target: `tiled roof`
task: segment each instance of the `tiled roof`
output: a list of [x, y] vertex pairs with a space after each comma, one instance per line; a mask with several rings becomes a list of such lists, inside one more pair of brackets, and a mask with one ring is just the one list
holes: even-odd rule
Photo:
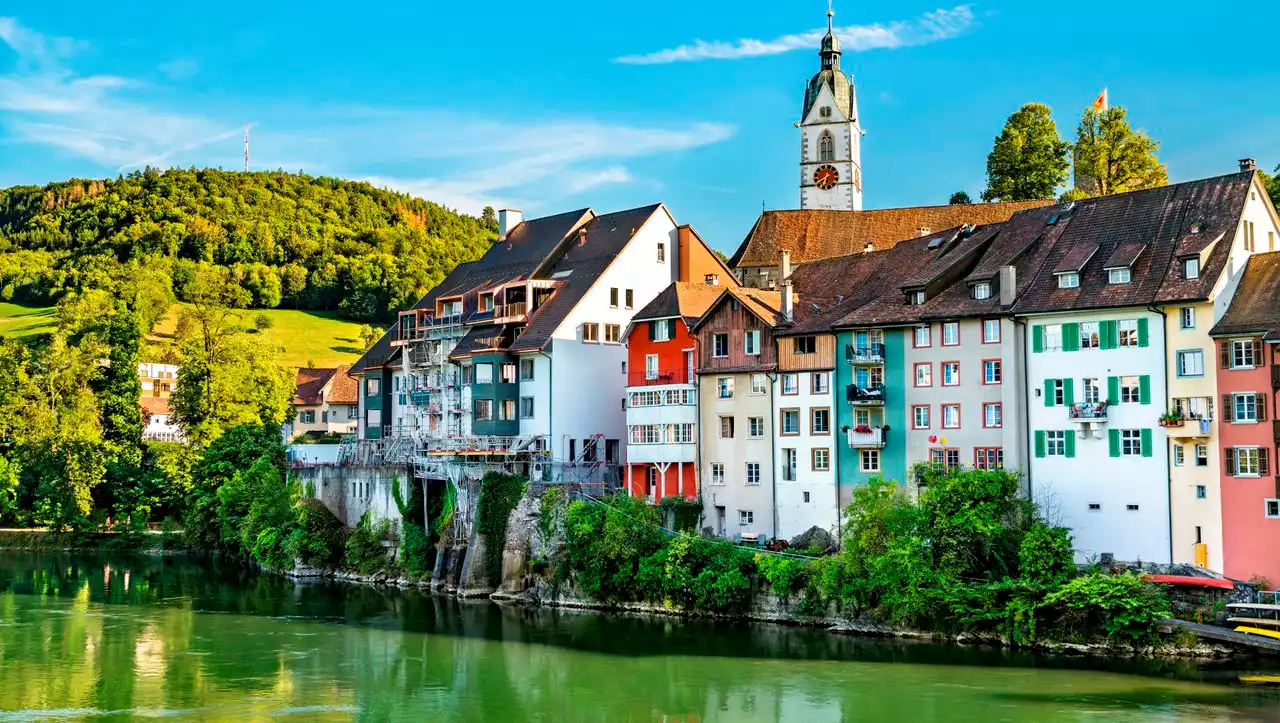
[[1098, 251], [1098, 244], [1082, 243], [1068, 250], [1060, 259], [1058, 263], [1053, 269], [1052, 274], [1058, 274], [1072, 272], [1079, 272]]
[[674, 282], [667, 287], [633, 316], [632, 322], [677, 317], [682, 317], [690, 325], [705, 313], [727, 287], [694, 282]]
[[1131, 267], [1148, 245], [1145, 241], [1137, 240], [1118, 244], [1103, 264], [1103, 269], [1113, 269]]
[[820, 308], [803, 319], [790, 327], [776, 332], [781, 336], [820, 333], [831, 330], [832, 323], [883, 293], [887, 282], [895, 278], [883, 264], [891, 254], [887, 250], [850, 255], [806, 263], [792, 270], [793, 287], [800, 298], [800, 305], [817, 304]]
[[449, 359], [458, 359], [477, 354], [493, 353], [509, 347], [513, 334], [509, 325], [490, 325], [472, 326], [449, 354]]
[[1252, 254], [1229, 307], [1221, 319], [1211, 330], [1211, 335], [1262, 334], [1270, 341], [1280, 341], [1280, 252]]
[[140, 400], [140, 406], [143, 411], [150, 415], [161, 414], [168, 414], [170, 411], [170, 400], [167, 398], [153, 397], [142, 397]]
[[765, 211], [729, 262], [734, 268], [776, 265], [780, 250], [790, 250], [794, 264], [862, 252], [869, 243], [875, 250], [886, 250], [901, 240], [919, 237], [923, 228], [925, 235], [966, 224], [981, 225], [1005, 221], [1017, 211], [1049, 205], [1052, 200], [918, 207], [860, 211], [794, 210]]
[[781, 292], [742, 287], [734, 288], [724, 288], [720, 295], [714, 300], [691, 329], [695, 330], [708, 320], [717, 306], [731, 299], [735, 299], [769, 326], [776, 326], [782, 322], [781, 307]]
[[[1198, 300], [1207, 300], [1213, 287], [1225, 269], [1244, 208], [1255, 183], [1260, 183], [1256, 172], [1243, 172], [1184, 184], [1187, 210], [1179, 232], [1175, 252], [1156, 297], [1158, 303]], [[1181, 259], [1189, 255], [1200, 255], [1200, 276], [1197, 280], [1182, 278]]]
[[321, 394], [325, 385], [337, 370], [333, 368], [299, 368], [296, 374], [296, 389], [293, 404], [298, 405], [317, 405], [322, 403]]
[[328, 396], [328, 402], [334, 404], [358, 404], [359, 382], [349, 374], [350, 365], [340, 365], [333, 375]]

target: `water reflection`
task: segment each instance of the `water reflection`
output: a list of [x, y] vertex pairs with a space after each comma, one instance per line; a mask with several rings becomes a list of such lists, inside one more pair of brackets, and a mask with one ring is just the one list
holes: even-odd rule
[[848, 720], [935, 721], [1064, 720], [1155, 721], [1190, 720], [1257, 721], [1280, 719], [1280, 704], [1270, 690], [1202, 684], [1197, 678], [1227, 677], [1228, 671], [1200, 670], [1188, 663], [1111, 664], [1161, 677], [1137, 677], [1061, 669], [1086, 663], [926, 645], [887, 644], [799, 629], [629, 618], [504, 607], [350, 586], [298, 585], [213, 561], [0, 553], [0, 712], [62, 712], [68, 717], [131, 717], [161, 713], [197, 720], [249, 720], [290, 713], [308, 720], [646, 720], [657, 721]]

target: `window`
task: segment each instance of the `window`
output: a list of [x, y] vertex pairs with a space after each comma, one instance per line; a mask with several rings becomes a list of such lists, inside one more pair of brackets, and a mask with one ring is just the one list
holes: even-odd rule
[[399, 376], [393, 377], [393, 389], [397, 392], [401, 391], [403, 379]]
[[645, 358], [645, 380], [651, 381], [659, 378], [659, 355], [655, 354], [647, 354]]
[[657, 255], [656, 257], [657, 263], [665, 263], [665, 243], [657, 243]]
[[1079, 287], [1079, 274], [1076, 272], [1066, 272], [1058, 275], [1057, 279], [1058, 283], [1058, 288], [1063, 289], [1071, 289]]
[[747, 510], [739, 510], [740, 516], [740, 526], [745, 526], [753, 524], [753, 511]]
[[913, 291], [907, 293], [907, 305], [923, 305], [927, 299], [926, 291]]
[[[832, 136], [829, 132], [824, 131], [819, 139], [819, 161], [824, 162], [834, 160], [834, 140]], [[822, 117], [827, 117], [831, 110], [825, 107], [821, 110], [827, 113]]]
[[830, 410], [826, 408], [816, 408], [811, 410], [811, 434], [816, 435], [823, 435], [830, 434]]
[[954, 469], [960, 466], [958, 449], [930, 449], [930, 461], [933, 466], [941, 468]]
[[800, 434], [799, 409], [780, 409], [781, 429], [781, 435], [786, 436], [792, 436]]
[[1126, 284], [1130, 282], [1131, 278], [1131, 273], [1128, 267], [1108, 269], [1108, 284]]
[[729, 439], [734, 437], [734, 417], [730, 416], [722, 416], [719, 418], [720, 426], [720, 438], [725, 439]]
[[315, 414], [314, 410], [306, 410], [301, 413], [300, 417], [303, 424], [315, 424]]
[[1234, 462], [1235, 476], [1260, 476], [1260, 449], [1256, 447], [1237, 447], [1227, 451], [1234, 454]]
[[1088, 511], [1096, 512], [1101, 510], [1101, 504], [1095, 503], [1088, 503]]
[[1251, 340], [1233, 340], [1231, 343], [1231, 364], [1232, 368], [1251, 368], [1256, 366], [1255, 343]]
[[493, 413], [492, 406], [493, 402], [489, 399], [478, 399], [473, 401], [473, 417], [475, 421], [491, 421]]
[[713, 357], [720, 358], [728, 357], [728, 333], [716, 333], [712, 335], [713, 347]]
[[1099, 322], [1084, 322], [1079, 324], [1079, 349], [1099, 348], [1100, 344]]
[[798, 394], [798, 374], [792, 373], [782, 374], [781, 380], [782, 382], [782, 389], [781, 393], [784, 395], [794, 395]]
[[748, 462], [746, 465], [746, 485], [759, 485], [761, 480], [761, 473], [760, 464], [756, 462]]
[[626, 289], [624, 295], [624, 299], [625, 301], [624, 305], [626, 309], [632, 309], [634, 306], [634, 293], [632, 289]]
[[583, 329], [582, 338], [583, 342], [599, 342], [599, 323], [584, 323], [582, 329]]
[[[1243, 221], [1244, 240], [1244, 249], [1252, 252], [1255, 248], [1255, 224], [1251, 221]], [[1256, 198], [1256, 192], [1253, 197]]]
[[611, 308], [617, 308], [619, 305], [619, 289], [615, 287], [610, 289], [609, 298], [609, 304]]
[[1118, 335], [1118, 345], [1121, 347], [1139, 347], [1139, 321], [1136, 319], [1121, 320], [1117, 323]]
[[473, 384], [493, 384], [493, 363], [482, 363], [474, 365], [473, 370]]
[[1050, 430], [1045, 433], [1046, 447], [1046, 456], [1058, 456], [1065, 457], [1067, 453], [1066, 450], [1066, 440], [1067, 432], [1062, 430]]
[[1203, 444], [1197, 444], [1195, 447], [1196, 467], [1208, 467], [1208, 446]]
[[1057, 351], [1062, 349], [1062, 325], [1058, 324], [1052, 324], [1043, 326], [1044, 348], [1045, 351]]
[[534, 380], [534, 360], [530, 359], [524, 359], [520, 361], [520, 379], [525, 381]]
[[814, 448], [811, 452], [811, 466], [813, 471], [828, 471], [830, 468], [830, 451], [826, 448]]
[[991, 298], [991, 286], [990, 282], [980, 282], [973, 285], [972, 294], [972, 298], [976, 300], [985, 300]]
[[1280, 499], [1265, 499], [1265, 517], [1271, 519], [1280, 518]]
[[944, 322], [942, 325], [942, 346], [955, 346], [959, 345], [960, 330], [958, 322]]
[[711, 485], [725, 485], [725, 467], [723, 463], [711, 463]]
[[999, 403], [986, 403], [983, 405], [984, 427], [989, 428], [1002, 428], [1002, 405]]
[[930, 407], [926, 405], [913, 406], [913, 429], [930, 429]]
[[941, 405], [942, 419], [942, 427], [945, 429], [955, 429], [961, 427], [960, 418], [960, 405], [956, 404], [945, 404]]
[[1125, 429], [1127, 430], [1120, 430], [1121, 449], [1120, 450], [1121, 456], [1142, 456], [1143, 452], [1141, 434], [1141, 430]]
[[749, 438], [763, 438], [764, 434], [764, 418], [759, 416], [748, 417], [748, 432]]
[[1196, 279], [1200, 277], [1200, 260], [1196, 257], [1184, 259], [1182, 265], [1183, 275], [1184, 279]]
[[782, 467], [781, 471], [783, 481], [796, 481], [796, 463], [797, 457], [795, 448], [782, 448]]
[[855, 426], [860, 425], [870, 425], [870, 411], [865, 409], [856, 409], [854, 412], [854, 418]]
[[983, 362], [984, 368], [984, 384], [993, 385], [1002, 383], [1002, 364], [1000, 360], [986, 360]]
[[932, 367], [932, 363], [918, 363], [914, 365], [915, 377], [915, 387], [928, 387], [932, 385], [932, 376], [931, 378]]
[[500, 375], [502, 383], [517, 383], [517, 365], [513, 362], [503, 362], [500, 367]]
[[747, 330], [744, 335], [744, 354], [751, 356], [755, 356], [760, 354], [760, 336], [761, 332], [758, 330]]
[[983, 343], [999, 343], [1001, 340], [1001, 332], [1000, 321], [997, 319], [989, 319], [982, 322]]
[[768, 391], [768, 377], [764, 374], [751, 374], [751, 395], [765, 395]]
[[734, 378], [730, 377], [719, 377], [717, 380], [717, 396], [721, 399], [729, 399], [734, 397]]
[[668, 341], [671, 337], [674, 324], [674, 320], [665, 320], [648, 321], [651, 341], [662, 342]]
[[918, 348], [931, 346], [931, 334], [930, 336], [931, 327], [927, 325], [916, 327], [914, 331], [914, 346]]
[[1180, 329], [1194, 329], [1196, 321], [1195, 307], [1184, 307], [1180, 309]]
[[1202, 376], [1204, 372], [1203, 365], [1203, 350], [1188, 350], [1186, 351], [1178, 351], [1176, 356], [1177, 362], [1177, 372], [1179, 377]]
[[375, 396], [380, 394], [380, 379], [374, 378], [366, 380], [366, 396]]
[[520, 419], [530, 419], [534, 418], [534, 397], [522, 397], [520, 400]]
[[862, 449], [860, 452], [860, 471], [864, 473], [872, 473], [880, 471], [880, 451], [873, 449]]
[[1233, 395], [1233, 416], [1232, 421], [1235, 423], [1249, 423], [1258, 421], [1258, 412], [1257, 395], [1250, 393], [1246, 394], [1237, 394]]
[[620, 342], [620, 325], [616, 324], [604, 324], [605, 337], [604, 342], [615, 344]]
[[824, 395], [829, 393], [830, 389], [830, 378], [828, 372], [813, 372], [811, 375], [811, 393], [815, 395]]
[[688, 444], [693, 442], [693, 423], [681, 423], [679, 424], [672, 424], [667, 426], [667, 443], [676, 444]]
[[949, 361], [941, 363], [941, 378], [942, 386], [959, 386], [959, 361]]
[[831, 117], [831, 108], [828, 106], [824, 106], [820, 108], [819, 114], [823, 118], [827, 118]]
[[1204, 485], [1196, 485], [1195, 489], [1196, 493], [1196, 499], [1207, 499], [1207, 487]]
[[814, 354], [816, 350], [816, 337], [812, 336], [802, 336], [794, 338], [794, 353], [798, 355]]
[[1140, 376], [1122, 376], [1119, 378], [1120, 384], [1120, 403], [1140, 403]]
[[1049, 379], [1046, 385], [1046, 393], [1048, 396], [1048, 406], [1060, 406], [1065, 405], [1065, 387], [1064, 380], [1060, 379]]
[[377, 427], [381, 425], [381, 410], [368, 410], [367, 415], [366, 425], [370, 427]]
[[979, 469], [990, 470], [1003, 469], [1003, 449], [998, 447], [992, 448], [981, 448], [975, 448], [974, 468]]
[[1184, 466], [1185, 462], [1185, 449], [1184, 445], [1178, 444], [1173, 446], [1173, 466]]
[[500, 400], [499, 411], [499, 419], [505, 421], [516, 420], [516, 400], [512, 399], [505, 400]]

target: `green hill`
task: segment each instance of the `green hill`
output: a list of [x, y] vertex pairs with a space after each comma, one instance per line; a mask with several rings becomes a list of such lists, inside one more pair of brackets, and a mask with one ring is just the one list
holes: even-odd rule
[[[362, 352], [359, 334], [362, 324], [340, 318], [333, 312], [275, 309], [246, 312], [242, 325], [249, 327], [259, 315], [269, 320], [269, 327], [259, 331], [269, 342], [282, 348], [277, 360], [291, 367], [333, 367], [354, 362]], [[145, 340], [142, 356], [145, 360], [161, 360], [176, 359], [175, 332], [183, 306], [175, 303], [166, 313]], [[0, 315], [5, 314], [6, 306], [0, 303]], [[4, 329], [4, 319], [0, 317], [0, 332]]]
[[460, 214], [433, 203], [359, 182], [281, 172], [237, 172], [209, 169], [144, 170], [112, 180], [78, 180], [0, 190], [0, 300], [47, 307], [67, 293], [87, 288], [111, 288], [114, 279], [142, 276], [169, 288], [180, 302], [201, 264], [219, 267], [250, 293], [252, 308], [323, 311], [356, 321], [381, 321], [413, 303], [457, 264], [477, 258], [495, 237], [496, 223], [488, 213], [485, 220]]

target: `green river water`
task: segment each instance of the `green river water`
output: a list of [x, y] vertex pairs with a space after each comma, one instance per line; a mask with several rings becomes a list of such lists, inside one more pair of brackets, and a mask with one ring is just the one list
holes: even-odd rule
[[53, 553], [0, 552], [0, 721], [169, 719], [211, 721], [291, 720], [540, 721], [981, 721], [1280, 721], [1280, 692], [1238, 681], [1245, 671], [1180, 662], [1085, 661], [925, 644], [890, 643], [777, 626], [641, 618], [521, 608], [355, 586], [300, 584], [248, 572], [236, 566], [187, 559]]

